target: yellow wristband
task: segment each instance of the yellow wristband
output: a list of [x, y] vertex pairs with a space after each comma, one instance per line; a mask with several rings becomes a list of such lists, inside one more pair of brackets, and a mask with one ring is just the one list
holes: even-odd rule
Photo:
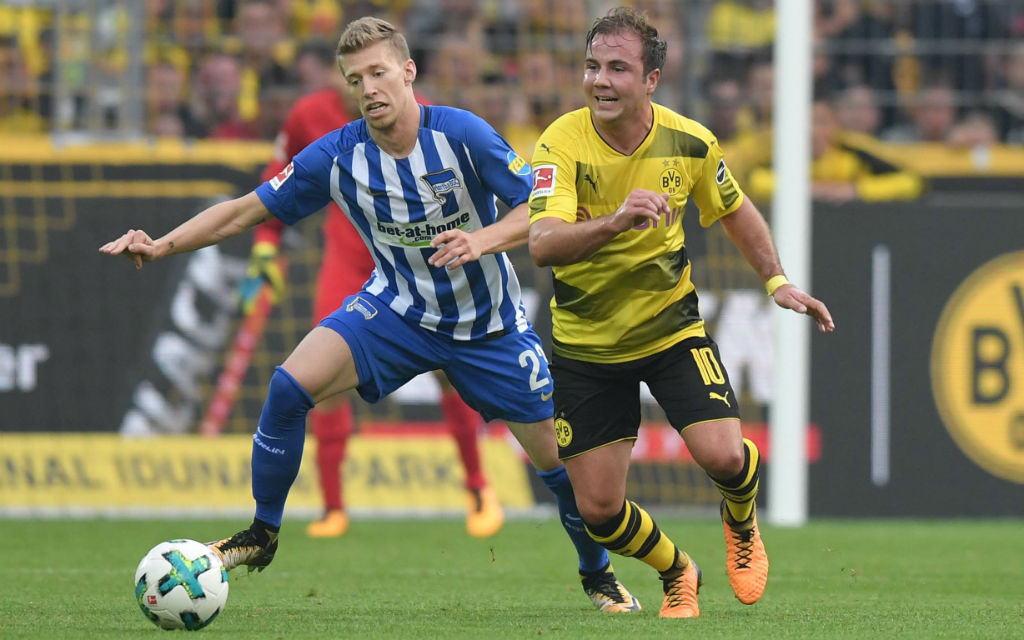
[[789, 282], [785, 275], [780, 274], [772, 277], [764, 284], [768, 295], [772, 296], [778, 288], [789, 283]]

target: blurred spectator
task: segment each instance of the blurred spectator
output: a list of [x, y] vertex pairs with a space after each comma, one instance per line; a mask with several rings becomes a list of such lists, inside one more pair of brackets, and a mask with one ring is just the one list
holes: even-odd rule
[[910, 106], [909, 122], [895, 126], [883, 132], [882, 139], [892, 142], [945, 142], [957, 116], [957, 107], [955, 93], [947, 83], [937, 82], [924, 87], [918, 92]]
[[259, 105], [259, 110], [255, 125], [259, 138], [266, 140], [274, 139], [283, 126], [292, 105], [300, 95], [297, 83], [285, 81], [264, 82], [260, 88]]
[[[684, 78], [686, 74], [685, 64], [686, 40], [681, 30], [680, 15], [685, 16], [687, 12], [680, 12], [675, 2], [652, 0], [645, 2], [636, 2], [637, 8], [646, 8], [652, 25], [657, 29], [660, 37], [670, 43], [662, 69], [662, 78]], [[685, 111], [686, 86], [681, 82], [659, 83], [659, 87], [654, 96], [656, 102], [676, 111]]]
[[1004, 2], [973, 0], [919, 1], [903, 5], [909, 32], [915, 42], [924, 77], [942, 76], [948, 78], [952, 86], [963, 92], [978, 93], [991, 85], [998, 64], [992, 47], [985, 44], [1008, 35], [1008, 12]]
[[241, 0], [235, 19], [235, 31], [240, 39], [239, 54], [242, 66], [239, 97], [239, 114], [244, 121], [255, 121], [259, 114], [259, 98], [262, 86], [272, 84], [286, 84], [291, 73], [288, 67], [293, 53], [290, 43], [286, 36], [287, 15], [275, 0]]
[[434, 40], [437, 47], [425, 60], [418, 65], [421, 74], [419, 78], [421, 88], [433, 101], [464, 109], [469, 108], [469, 94], [481, 81], [485, 65], [488, 65], [488, 52], [482, 48], [482, 41], [464, 38], [454, 34], [448, 34]]
[[[511, 92], [505, 77], [499, 74], [487, 74], [476, 85], [470, 89], [467, 101], [468, 109], [482, 118], [489, 123], [505, 137], [504, 132], [507, 128], [512, 117], [511, 98]], [[516, 144], [509, 140], [511, 146], [518, 151]]]
[[741, 73], [754, 59], [763, 57], [770, 52], [775, 36], [775, 16], [774, 3], [770, 0], [726, 0], [714, 3], [707, 20], [707, 35], [712, 51], [712, 62], [711, 67], [715, 73], [734, 75]]
[[163, 112], [151, 117], [148, 123], [147, 132], [150, 135], [157, 138], [172, 138], [179, 139], [187, 137], [185, 127], [181, 117], [177, 113], [171, 112]]
[[815, 32], [823, 38], [831, 54], [838, 78], [844, 85], [857, 84], [869, 84], [874, 87], [888, 89], [892, 86], [891, 51], [883, 47], [872, 47], [870, 43], [888, 43], [895, 33], [893, 3], [874, 0], [835, 0], [831, 2], [819, 2], [815, 4], [816, 8]]
[[[919, 196], [923, 187], [921, 178], [886, 161], [871, 150], [871, 141], [862, 136], [845, 134], [840, 129], [832, 106], [826, 100], [815, 100], [812, 109], [811, 143], [812, 147], [811, 186], [812, 198], [819, 201], [841, 203], [853, 200], [878, 201], [912, 199]], [[752, 171], [747, 188], [748, 194], [757, 201], [768, 202], [774, 189], [774, 177], [769, 166], [762, 166]]]
[[531, 38], [534, 43], [549, 48], [563, 36], [584, 33], [595, 16], [605, 12], [600, 10], [593, 14], [589, 11], [584, 0], [564, 0], [553, 7], [551, 0], [520, 0], [519, 5], [521, 21], [526, 37]]
[[156, 12], [154, 17], [161, 21], [171, 20], [170, 30], [173, 41], [184, 50], [194, 66], [212, 50], [221, 31], [214, 3], [209, 0], [173, 0], [163, 3], [158, 2], [152, 9]]
[[813, 37], [813, 48], [811, 65], [812, 79], [812, 91], [814, 95], [832, 95], [838, 92], [843, 85], [832, 58], [821, 34], [815, 33]]
[[814, 31], [826, 39], [836, 38], [848, 30], [859, 18], [860, 8], [855, 0], [820, 0], [814, 3]]
[[39, 108], [40, 87], [38, 80], [31, 72], [23, 53], [13, 36], [0, 36], [0, 133], [40, 133], [46, 130], [47, 126]]
[[876, 92], [870, 87], [863, 84], [858, 84], [846, 88], [838, 94], [836, 101], [836, 114], [839, 125], [843, 130], [873, 136], [878, 134], [881, 122], [881, 114], [877, 104]]
[[287, 15], [283, 13], [275, 0], [242, 0], [236, 16], [236, 33], [241, 39], [241, 54], [243, 62], [246, 66], [259, 72], [265, 71], [279, 64], [278, 56], [282, 55], [280, 47], [285, 44], [286, 34]]
[[748, 107], [750, 111], [750, 121], [754, 127], [771, 127], [774, 92], [774, 65], [770, 59], [758, 59], [751, 65], [748, 75]]
[[[169, 61], [159, 61], [149, 66], [148, 72], [147, 93], [148, 129], [155, 135], [169, 135], [170, 122], [177, 122], [175, 126], [180, 128], [180, 135], [191, 138], [197, 138], [205, 136], [207, 132], [206, 126], [198, 120], [188, 107], [186, 100], [187, 91], [185, 70]], [[161, 133], [157, 133], [158, 128]]]
[[334, 78], [339, 72], [336, 60], [336, 46], [318, 37], [305, 42], [299, 49], [295, 61], [295, 68], [298, 79], [300, 94], [305, 95], [319, 90], [332, 84]]
[[525, 50], [520, 54], [518, 62], [518, 78], [521, 94], [524, 99], [527, 112], [527, 122], [539, 128], [536, 135], [562, 113], [562, 94], [566, 89], [577, 94], [576, 88], [565, 84], [563, 75], [560, 70], [560, 63], [551, 50]]
[[[425, 91], [439, 101], [460, 105], [491, 103], [497, 110], [499, 94], [508, 95], [506, 133], [525, 139], [559, 112], [580, 104], [580, 93], [574, 88], [581, 64], [576, 47], [593, 18], [615, 3], [599, 0], [199, 0], [144, 0], [147, 130], [174, 130], [165, 113], [176, 112], [185, 136], [201, 137], [221, 125], [224, 118], [191, 91], [211, 55], [231, 54], [241, 63], [237, 121], [217, 134], [254, 136], [268, 133], [298, 84], [298, 93], [315, 92], [334, 65], [334, 42], [343, 23], [361, 15], [381, 15], [405, 23], [420, 48], [413, 52]], [[837, 116], [845, 128], [900, 141], [946, 141], [959, 110], [987, 110], [994, 118], [1001, 140], [1024, 144], [1024, 47], [1015, 36], [1024, 35], [1024, 0], [904, 0], [818, 0], [814, 4], [814, 95], [837, 95]], [[630, 4], [647, 12], [663, 37], [682, 46], [670, 46], [656, 100], [673, 108], [704, 114], [722, 143], [746, 149], [751, 159], [764, 154], [757, 148], [771, 123], [773, 70], [771, 60], [776, 14], [773, 0], [633, 0]], [[82, 3], [45, 3], [48, 8], [26, 8], [20, 3], [0, 3], [0, 36], [16, 41], [35, 96], [11, 99], [11, 88], [21, 73], [16, 69], [6, 77], [5, 120], [20, 110], [26, 129], [45, 129], [56, 112], [58, 129], [85, 128], [122, 105], [122, 86], [96, 80], [98, 73], [120, 80], [128, 52], [123, 46], [101, 49], [94, 39], [101, 32], [123, 45], [127, 22], [84, 11]], [[62, 37], [47, 39], [61, 14]], [[50, 90], [58, 70], [62, 84], [59, 96]], [[60, 42], [60, 57], [51, 61]]]
[[774, 66], [769, 58], [759, 58], [750, 67], [747, 77], [746, 95], [736, 119], [736, 132], [730, 137], [723, 140], [723, 148], [729, 161], [729, 167], [735, 177], [744, 185], [749, 181], [750, 172], [756, 167], [762, 165], [770, 165], [772, 148], [772, 113], [774, 94]]
[[988, 113], [981, 111], [973, 111], [968, 113], [952, 127], [949, 133], [948, 142], [952, 147], [962, 149], [974, 149], [987, 148], [999, 143], [1000, 137], [994, 120]]
[[736, 137], [741, 127], [740, 119], [741, 109], [743, 105], [743, 90], [739, 81], [733, 77], [725, 76], [716, 76], [708, 81], [706, 93], [708, 104], [708, 114], [704, 121], [722, 144]]
[[290, 32], [303, 38], [323, 39], [328, 40], [336, 39], [341, 30], [342, 4], [339, 0], [292, 0], [290, 4], [291, 20], [291, 28]]
[[450, 36], [465, 41], [477, 50], [486, 50], [486, 18], [481, 14], [479, 3], [475, 0], [420, 0], [409, 12], [405, 19], [406, 34], [409, 41], [411, 57], [422, 71], [430, 67], [430, 62], [446, 38]]
[[1024, 144], [1024, 43], [1018, 42], [1012, 49], [1003, 64], [1002, 69], [1001, 87], [995, 91], [994, 97], [996, 119], [1002, 139], [1009, 143], [1016, 144]]
[[253, 124], [243, 119], [239, 112], [239, 97], [242, 81], [242, 70], [238, 59], [228, 54], [213, 54], [201, 62], [197, 75], [194, 88], [193, 113], [206, 124], [209, 138], [242, 138], [255, 139], [259, 138], [259, 132]]

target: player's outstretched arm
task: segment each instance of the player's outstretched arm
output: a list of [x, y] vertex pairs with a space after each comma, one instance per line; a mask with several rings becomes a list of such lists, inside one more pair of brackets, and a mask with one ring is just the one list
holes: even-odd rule
[[647, 221], [658, 221], [662, 215], [669, 213], [668, 195], [642, 189], [635, 189], [627, 197], [621, 206], [611, 215], [598, 217], [588, 221], [569, 223], [557, 218], [541, 218], [530, 224], [529, 247], [531, 257], [539, 267], [571, 264], [584, 260], [609, 242], [619, 234]]
[[769, 286], [770, 294], [778, 306], [811, 316], [816, 322], [820, 331], [829, 333], [835, 329], [835, 325], [825, 304], [788, 282], [785, 278], [783, 270], [767, 224], [755, 205], [747, 197], [736, 211], [722, 218], [721, 221], [729, 237], [761, 277]]
[[190, 251], [218, 243], [227, 238], [236, 235], [266, 219], [271, 215], [254, 191], [244, 196], [216, 204], [204, 210], [163, 236], [154, 240], [143, 230], [130, 230], [120, 237], [101, 246], [99, 252], [111, 255], [125, 255], [133, 260], [137, 268], [141, 268], [143, 262], [153, 261], [168, 255]]
[[431, 246], [439, 250], [427, 261], [433, 266], [447, 265], [449, 269], [455, 269], [469, 262], [477, 260], [483, 255], [503, 252], [521, 246], [527, 242], [529, 230], [529, 211], [528, 204], [524, 202], [512, 209], [498, 221], [470, 233], [455, 229], [443, 232], [432, 239]]

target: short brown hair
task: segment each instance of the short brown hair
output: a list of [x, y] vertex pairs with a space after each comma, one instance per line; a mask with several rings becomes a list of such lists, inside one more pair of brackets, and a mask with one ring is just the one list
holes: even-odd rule
[[644, 12], [628, 7], [618, 7], [611, 10], [603, 17], [596, 19], [586, 35], [586, 48], [589, 52], [595, 36], [617, 34], [625, 32], [637, 35], [642, 40], [642, 58], [644, 66], [644, 73], [648, 74], [655, 69], [661, 69], [665, 60], [667, 48], [667, 44], [665, 40], [659, 37], [657, 30], [649, 22]]
[[341, 35], [337, 47], [336, 53], [337, 57], [359, 51], [379, 42], [386, 41], [392, 48], [398, 59], [403, 62], [411, 57], [406, 38], [390, 23], [382, 19], [374, 17], [363, 17], [349, 23]]

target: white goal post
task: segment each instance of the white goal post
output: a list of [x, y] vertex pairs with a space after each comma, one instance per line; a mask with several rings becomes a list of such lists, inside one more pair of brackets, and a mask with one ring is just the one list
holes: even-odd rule
[[[772, 228], [784, 269], [792, 282], [808, 292], [811, 287], [810, 258], [810, 209], [809, 186], [812, 3], [808, 0], [778, 0], [774, 49], [773, 168], [776, 178], [772, 204]], [[812, 323], [806, 317], [776, 308], [774, 320], [774, 389], [770, 412], [770, 461], [768, 483], [768, 520], [776, 525], [801, 526], [806, 522], [808, 509], [806, 440], [809, 415], [809, 340]]]

